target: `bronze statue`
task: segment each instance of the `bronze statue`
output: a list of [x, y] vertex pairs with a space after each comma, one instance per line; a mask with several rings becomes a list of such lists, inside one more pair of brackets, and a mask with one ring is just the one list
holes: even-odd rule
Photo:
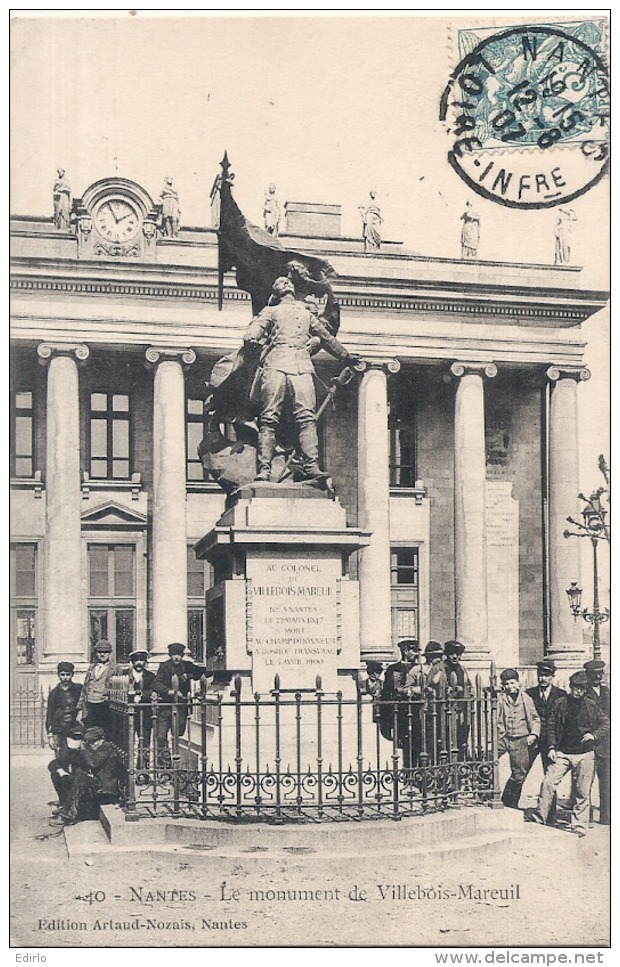
[[270, 481], [278, 431], [286, 400], [290, 399], [299, 440], [300, 462], [299, 479], [311, 480], [328, 477], [319, 467], [318, 440], [316, 425], [316, 398], [313, 379], [314, 371], [310, 354], [318, 348], [314, 339], [319, 338], [321, 346], [336, 358], [349, 361], [357, 360], [332, 334], [308, 305], [297, 300], [295, 286], [289, 277], [279, 277], [272, 286], [275, 305], [268, 305], [253, 320], [244, 336], [244, 342], [257, 344], [263, 347], [249, 397], [260, 406], [258, 448], [258, 480]]
[[62, 167], [57, 170], [58, 177], [53, 186], [54, 222], [55, 229], [62, 231], [68, 231], [70, 227], [71, 188], [65, 178], [65, 171]]

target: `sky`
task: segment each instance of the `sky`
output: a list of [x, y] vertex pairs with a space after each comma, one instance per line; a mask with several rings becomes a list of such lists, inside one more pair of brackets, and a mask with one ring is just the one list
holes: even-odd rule
[[[461, 216], [471, 192], [447, 163], [449, 139], [438, 117], [440, 96], [455, 65], [456, 30], [480, 24], [507, 27], [535, 18], [511, 14], [465, 16], [363, 15], [180, 15], [44, 11], [14, 14], [11, 25], [11, 214], [51, 215], [55, 169], [64, 167], [75, 197], [97, 179], [116, 174], [138, 181], [157, 200], [165, 176], [172, 175], [180, 198], [184, 226], [210, 225], [209, 192], [225, 149], [236, 175], [235, 198], [247, 217], [260, 224], [265, 186], [274, 181], [280, 201], [310, 201], [342, 205], [342, 234], [360, 236], [359, 208], [373, 188], [382, 211], [384, 238], [403, 241], [416, 254], [459, 257]], [[555, 210], [517, 211], [476, 196], [481, 222], [480, 259], [549, 263], [553, 262]], [[588, 491], [599, 485], [596, 457], [608, 452], [609, 314], [604, 310], [583, 326], [593, 378], [580, 386], [582, 485]], [[606, 179], [574, 202], [573, 263], [583, 266], [582, 287], [605, 290], [609, 287], [609, 184]]]

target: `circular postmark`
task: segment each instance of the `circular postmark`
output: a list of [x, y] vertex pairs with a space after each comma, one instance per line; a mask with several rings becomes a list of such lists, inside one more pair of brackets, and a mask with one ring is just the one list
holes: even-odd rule
[[489, 35], [464, 56], [452, 74], [441, 98], [440, 119], [445, 122], [450, 140], [449, 163], [471, 189], [486, 198], [511, 208], [542, 209], [565, 203], [587, 192], [609, 169], [609, 114], [610, 92], [608, 71], [599, 53], [577, 35], [547, 26], [522, 26]]

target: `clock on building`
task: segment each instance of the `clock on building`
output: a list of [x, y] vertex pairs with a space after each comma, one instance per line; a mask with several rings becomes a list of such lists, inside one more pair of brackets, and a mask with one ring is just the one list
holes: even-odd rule
[[126, 242], [133, 238], [139, 231], [141, 219], [136, 208], [125, 199], [117, 198], [107, 198], [99, 204], [94, 214], [94, 223], [97, 230], [102, 237], [111, 242]]

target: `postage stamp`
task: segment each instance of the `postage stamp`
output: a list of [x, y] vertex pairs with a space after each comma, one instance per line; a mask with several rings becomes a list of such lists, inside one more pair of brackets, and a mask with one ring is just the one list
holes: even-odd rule
[[476, 193], [505, 206], [526, 209], [540, 209], [564, 203], [584, 194], [607, 173], [609, 162], [610, 83], [606, 61], [605, 23], [592, 20], [566, 24], [525, 26], [503, 29], [459, 30], [457, 43], [459, 60], [444, 90], [440, 105], [440, 120], [444, 121], [449, 139], [448, 161], [454, 170]]

